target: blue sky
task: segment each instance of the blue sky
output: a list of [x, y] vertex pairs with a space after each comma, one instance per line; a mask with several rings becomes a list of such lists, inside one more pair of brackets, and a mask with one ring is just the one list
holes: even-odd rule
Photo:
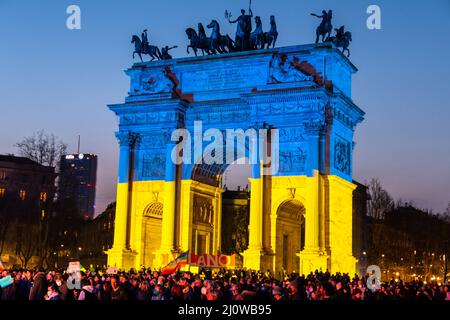
[[[241, 8], [248, 8], [248, 0], [189, 0], [156, 1], [152, 0], [85, 0], [81, 1], [51, 0], [32, 1], [0, 0], [0, 153], [15, 152], [14, 143], [42, 128], [55, 134], [68, 143], [70, 151], [75, 151], [78, 133], [82, 135], [82, 151], [99, 154], [97, 211], [103, 210], [108, 202], [114, 200], [117, 171], [118, 146], [113, 134], [117, 127], [115, 116], [106, 108], [106, 104], [122, 102], [128, 90], [128, 80], [123, 71], [133, 63], [131, 37], [148, 27], [150, 42], [157, 45], [179, 45], [173, 52], [175, 57], [184, 57], [187, 40], [183, 30], [200, 22], [207, 22], [214, 18], [221, 22], [222, 31], [233, 34], [235, 26], [228, 25], [223, 17], [225, 9], [231, 10], [236, 16]], [[379, 177], [386, 189], [395, 197], [413, 201], [421, 207], [443, 211], [450, 200], [450, 41], [450, 0], [413, 1], [317, 0], [253, 0], [253, 12], [262, 17], [265, 29], [271, 13], [276, 15], [280, 34], [278, 45], [285, 46], [314, 42], [314, 31], [319, 21], [308, 14], [312, 12], [320, 13], [321, 9], [334, 9], [334, 26], [345, 25], [353, 34], [351, 61], [360, 69], [353, 79], [353, 100], [367, 113], [365, 122], [358, 127], [355, 137], [354, 178], [363, 182], [373, 177]], [[66, 8], [72, 4], [80, 5], [82, 15], [82, 30], [71, 30], [66, 29]], [[366, 26], [366, 9], [371, 4], [378, 4], [382, 11], [382, 30], [368, 30]]]

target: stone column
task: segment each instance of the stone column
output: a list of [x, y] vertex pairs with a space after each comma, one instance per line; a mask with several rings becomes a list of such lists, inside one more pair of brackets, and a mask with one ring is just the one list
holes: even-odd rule
[[131, 197], [130, 190], [130, 174], [130, 162], [132, 149], [138, 136], [135, 134], [127, 131], [124, 132], [115, 133], [120, 145], [120, 152], [117, 189], [116, 202], [116, 210], [113, 248], [107, 252], [108, 254], [108, 265], [115, 266], [122, 268], [126, 268], [133, 267], [133, 264], [129, 242], [129, 221], [130, 208], [131, 204], [130, 201]]
[[308, 187], [306, 209], [306, 221], [305, 230], [306, 234], [305, 241], [305, 250], [312, 251], [320, 251], [320, 218], [321, 214], [320, 209], [320, 155], [320, 138], [325, 127], [323, 122], [319, 120], [311, 120], [304, 123], [305, 131], [307, 134], [308, 147], [309, 152], [308, 157], [309, 158], [307, 171], [310, 177], [307, 184]]
[[321, 191], [320, 158], [320, 138], [325, 127], [324, 122], [319, 119], [304, 122], [305, 131], [307, 135], [307, 140], [309, 145], [308, 162], [307, 173], [308, 171], [307, 192], [305, 222], [305, 246], [303, 251], [299, 254], [300, 260], [300, 272], [304, 274], [315, 271], [316, 269], [324, 271], [327, 269], [328, 258], [325, 253], [320, 240], [321, 235], [324, 231], [324, 227], [321, 223], [322, 219], [323, 211]]
[[252, 165], [252, 176], [249, 180], [250, 184], [250, 209], [249, 242], [249, 250], [262, 250], [262, 224], [263, 220], [262, 209], [263, 205], [262, 188], [262, 180], [260, 176], [260, 169], [259, 165]]
[[[264, 128], [267, 129], [266, 133], [259, 136], [264, 143], [264, 151], [263, 155], [264, 159], [262, 171], [262, 175], [261, 179], [262, 183], [262, 207], [263, 219], [262, 244], [264, 251], [268, 254], [273, 254], [273, 250], [271, 242], [271, 238], [272, 236], [271, 232], [272, 228], [271, 205], [272, 176], [271, 173], [274, 160], [272, 156], [274, 151], [279, 152], [277, 145], [276, 150], [272, 150], [272, 128], [273, 127], [269, 126]], [[275, 144], [279, 142], [276, 136]]]
[[155, 252], [155, 260], [154, 267], [161, 267], [171, 261], [171, 253], [176, 250], [175, 245], [175, 229], [176, 207], [176, 164], [172, 161], [171, 154], [173, 148], [176, 145], [170, 142], [167, 146], [166, 155], [164, 191], [162, 223], [162, 235], [160, 249]]
[[118, 180], [116, 202], [115, 228], [114, 235], [114, 248], [124, 249], [126, 244], [127, 217], [128, 199], [128, 178], [130, 154], [130, 145], [128, 132], [124, 133], [119, 133], [116, 135], [120, 144], [120, 150]]
[[319, 252], [320, 248], [320, 241], [319, 243], [320, 235], [320, 219], [319, 196], [319, 184], [320, 174], [316, 169], [314, 172], [314, 176], [308, 179], [307, 185], [307, 189], [306, 212], [305, 223], [306, 221], [305, 230], [305, 251]]
[[213, 219], [214, 223], [213, 230], [213, 249], [211, 253], [214, 254], [219, 254], [221, 251], [221, 241], [222, 213], [222, 194], [224, 190], [220, 187], [221, 183], [219, 185], [216, 189], [214, 196], [214, 215]]
[[192, 214], [192, 201], [191, 190], [192, 180], [181, 180], [181, 192], [180, 215], [180, 249], [184, 251], [189, 249], [191, 244], [189, 240], [191, 236], [192, 217], [191, 212]]
[[243, 253], [244, 257], [244, 267], [249, 269], [258, 270], [263, 270], [266, 266], [264, 262], [264, 253], [262, 243], [263, 219], [262, 206], [263, 208], [262, 185], [262, 179], [260, 175], [260, 164], [256, 164], [252, 166], [252, 176], [249, 180], [250, 184], [250, 212], [249, 235], [249, 245], [247, 250]]

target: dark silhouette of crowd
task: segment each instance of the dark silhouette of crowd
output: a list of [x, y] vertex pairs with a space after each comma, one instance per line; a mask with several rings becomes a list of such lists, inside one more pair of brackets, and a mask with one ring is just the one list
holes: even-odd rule
[[48, 271], [19, 269], [0, 272], [0, 280], [11, 275], [12, 283], [0, 290], [1, 300], [14, 301], [49, 300], [74, 301], [72, 300], [101, 301], [138, 300], [143, 301], [161, 300], [184, 301], [216, 300], [229, 301], [237, 300], [254, 301], [303, 300], [406, 300], [435, 301], [450, 300], [450, 285], [440, 285], [436, 282], [426, 284], [420, 280], [407, 282], [400, 279], [382, 282], [380, 288], [367, 287], [367, 277], [360, 278], [356, 275], [352, 278], [346, 274], [332, 274], [317, 271], [306, 276], [300, 276], [296, 274], [285, 275], [284, 279], [276, 280], [269, 271], [265, 273], [240, 270], [223, 270], [216, 272], [205, 269], [198, 274], [180, 271], [171, 275], [165, 276], [158, 271], [145, 270], [109, 275], [102, 270], [79, 272], [78, 284], [63, 270]]

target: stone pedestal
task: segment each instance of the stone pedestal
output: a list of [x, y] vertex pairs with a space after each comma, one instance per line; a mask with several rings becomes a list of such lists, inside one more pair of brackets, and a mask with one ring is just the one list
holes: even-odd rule
[[274, 270], [273, 261], [273, 257], [274, 257], [272, 253], [268, 253], [263, 250], [255, 248], [250, 248], [243, 253], [244, 259], [244, 268], [258, 271], [260, 270], [264, 271], [269, 270]]
[[128, 270], [135, 267], [137, 253], [132, 251], [133, 250], [125, 249], [117, 249], [113, 248], [109, 250], [106, 252], [108, 256], [108, 260], [107, 262], [108, 266], [115, 266], [120, 269], [124, 270]]
[[329, 259], [328, 255], [325, 254], [317, 249], [310, 249], [306, 249], [296, 255], [300, 258], [300, 274], [308, 274], [316, 270], [325, 272], [330, 268], [328, 263]]

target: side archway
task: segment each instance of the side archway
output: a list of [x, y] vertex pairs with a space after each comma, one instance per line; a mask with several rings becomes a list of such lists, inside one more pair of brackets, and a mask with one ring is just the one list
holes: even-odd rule
[[276, 229], [276, 245], [275, 272], [281, 272], [285, 271], [289, 273], [293, 271], [299, 272], [299, 261], [297, 254], [304, 248], [305, 222], [305, 207], [299, 200], [291, 199], [281, 203], [277, 210]]
[[161, 230], [162, 228], [162, 224], [163, 204], [160, 202], [155, 202], [150, 204], [145, 208], [143, 212], [142, 231], [142, 258], [141, 265], [148, 267], [153, 266], [153, 261], [155, 257], [154, 252], [159, 249], [161, 241], [162, 234]]

